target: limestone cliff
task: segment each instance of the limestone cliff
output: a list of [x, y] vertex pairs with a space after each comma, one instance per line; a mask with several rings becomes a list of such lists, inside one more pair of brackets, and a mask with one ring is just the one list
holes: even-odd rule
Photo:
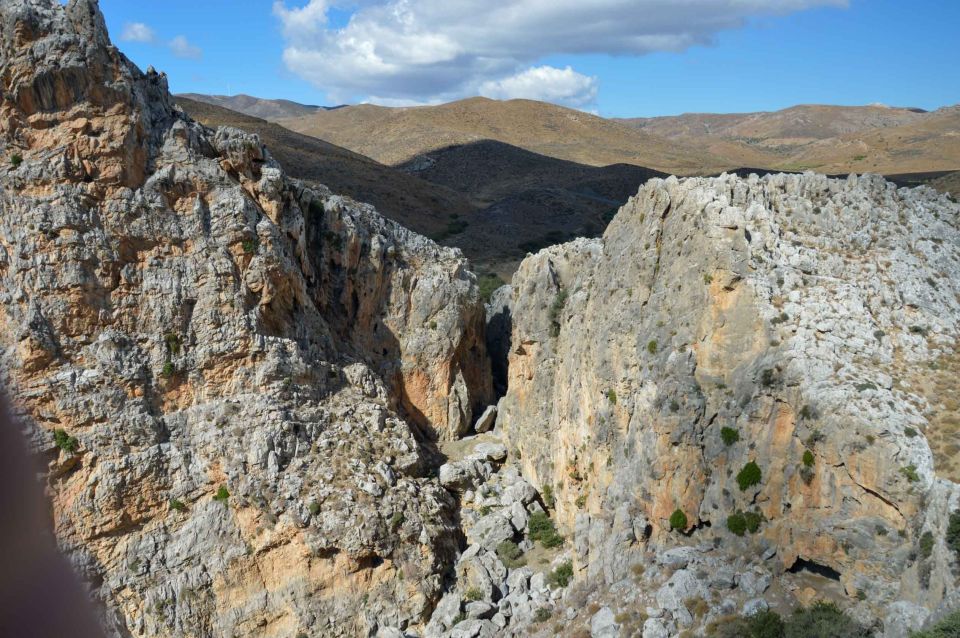
[[[960, 487], [944, 478], [950, 454], [931, 451], [944, 396], [956, 390], [955, 379], [929, 404], [916, 380], [936, 362], [955, 355], [960, 324], [960, 206], [928, 189], [900, 190], [874, 176], [838, 180], [810, 175], [650, 180], [618, 214], [600, 240], [574, 240], [525, 259], [512, 283], [509, 391], [500, 404], [497, 428], [537, 489], [555, 494], [557, 517], [573, 540], [580, 577], [614, 583], [627, 578], [632, 563], [649, 564], [649, 549], [701, 544], [735, 557], [773, 557], [774, 573], [811, 570], [837, 577], [861, 617], [883, 619], [892, 600], [906, 601], [919, 616], [958, 606], [956, 558], [943, 543], [948, 514], [960, 507]], [[675, 608], [664, 617], [688, 626], [690, 615]], [[760, 524], [755, 534], [744, 534], [743, 519]], [[795, 591], [802, 603], [825, 593]], [[933, 547], [917, 548], [926, 533], [932, 534]]]
[[465, 431], [491, 396], [480, 293], [463, 257], [380, 218], [370, 207], [290, 181], [257, 138], [233, 129], [208, 130], [173, 106], [163, 74], [142, 73], [111, 45], [95, 0], [5, 0], [0, 8], [0, 301], [1, 376], [37, 451], [47, 461], [47, 479], [58, 539], [99, 600], [114, 634], [126, 636], [359, 635], [386, 623], [403, 627], [424, 622], [441, 593], [441, 576], [458, 550], [454, 500], [431, 475], [423, 440], [455, 438]]

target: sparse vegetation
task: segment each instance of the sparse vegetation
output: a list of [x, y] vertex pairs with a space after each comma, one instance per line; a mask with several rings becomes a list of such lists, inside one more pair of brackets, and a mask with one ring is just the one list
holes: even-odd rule
[[960, 609], [947, 615], [928, 630], [910, 633], [910, 638], [957, 638], [960, 634]]
[[245, 239], [242, 243], [243, 252], [249, 255], [255, 253], [259, 244], [259, 240], [254, 238], [255, 239]]
[[920, 480], [920, 478], [916, 470], [916, 465], [910, 465], [901, 468], [900, 473], [910, 482], [916, 482]]
[[606, 396], [608, 400], [611, 404], [616, 405], [617, 403], [617, 395], [614, 389], [611, 388], [607, 391]]
[[555, 505], [555, 497], [552, 484], [543, 484], [542, 491], [542, 499], [547, 508], [553, 509]]
[[647, 345], [647, 349], [650, 354], [656, 354], [658, 350], [658, 344], [656, 340], [650, 340]]
[[556, 337], [559, 335], [560, 329], [560, 316], [565, 305], [568, 294], [566, 290], [561, 288], [558, 292], [550, 309], [549, 317], [551, 324], [550, 330], [551, 336]]
[[773, 611], [760, 612], [752, 616], [727, 616], [711, 622], [707, 627], [707, 635], [713, 638], [869, 638], [872, 634], [870, 630], [861, 626], [853, 619], [842, 612], [834, 603], [818, 602], [805, 609], [799, 609], [785, 619]]
[[723, 442], [726, 446], [730, 446], [734, 444], [739, 441], [739, 434], [738, 430], [733, 428], [727, 427], [723, 427], [721, 430], [721, 438]]
[[542, 623], [548, 621], [552, 616], [552, 611], [547, 607], [541, 607], [536, 610], [534, 617], [534, 622], [538, 623]]
[[181, 347], [181, 339], [176, 333], [170, 332], [165, 335], [164, 339], [168, 352], [173, 355], [179, 354]]
[[573, 577], [573, 569], [571, 561], [565, 561], [557, 567], [546, 577], [547, 583], [553, 587], [559, 587], [563, 588], [567, 587]]
[[489, 303], [493, 293], [506, 283], [500, 276], [492, 272], [478, 275], [478, 285], [481, 297], [484, 303]]
[[529, 538], [534, 541], [539, 541], [544, 548], [550, 548], [557, 547], [563, 543], [564, 539], [557, 531], [554, 523], [545, 512], [536, 512], [530, 516], [528, 525], [529, 529]]
[[11, 165], [15, 168], [20, 166], [23, 160], [22, 156], [16, 153], [15, 153], [10, 156], [10, 161]]
[[682, 531], [686, 529], [688, 524], [688, 519], [686, 515], [682, 510], [678, 508], [670, 515], [669, 522], [671, 530], [678, 530]]
[[61, 429], [54, 429], [54, 441], [57, 447], [65, 452], [72, 454], [76, 452], [79, 446], [78, 440], [74, 437], [67, 434], [65, 430]]
[[186, 511], [187, 507], [183, 502], [175, 498], [171, 498], [169, 501], [169, 507], [173, 510], [178, 512], [182, 512]]
[[804, 467], [809, 468], [813, 467], [815, 463], [815, 458], [812, 452], [808, 449], [803, 452], [802, 461]]
[[958, 559], [960, 559], [960, 510], [953, 512], [950, 516], [947, 530], [945, 536], [945, 541], [948, 548], [954, 551], [957, 555]]
[[751, 487], [760, 484], [762, 477], [762, 473], [760, 467], [753, 461], [749, 461], [737, 475], [736, 479], [741, 491], [745, 491]]
[[904, 434], [909, 438], [913, 438], [919, 435], [918, 431], [914, 428], [909, 426], [904, 429]]
[[213, 497], [214, 500], [225, 503], [229, 499], [230, 493], [224, 485], [221, 485]]
[[478, 601], [483, 599], [483, 592], [479, 588], [473, 587], [464, 592], [464, 599], [468, 601]]
[[496, 552], [502, 563], [509, 568], [515, 568], [525, 565], [526, 561], [523, 557], [523, 553], [519, 546], [514, 542], [510, 540], [506, 540], [497, 545]]
[[308, 506], [308, 509], [311, 515], [315, 516], [319, 514], [321, 510], [321, 507], [319, 503], [315, 501], [311, 501]]
[[820, 417], [819, 416], [815, 408], [808, 404], [802, 407], [800, 411], [800, 418], [807, 420], [814, 420]]
[[391, 518], [389, 524], [391, 530], [395, 531], [399, 529], [401, 525], [405, 522], [405, 515], [401, 512], [395, 512]]
[[174, 365], [171, 361], [166, 361], [161, 370], [161, 375], [163, 378], [168, 379], [174, 376], [176, 369]]
[[758, 532], [763, 519], [762, 515], [757, 512], [743, 512], [739, 511], [728, 517], [727, 522], [728, 530], [738, 536], [743, 536], [747, 532], [754, 534]]

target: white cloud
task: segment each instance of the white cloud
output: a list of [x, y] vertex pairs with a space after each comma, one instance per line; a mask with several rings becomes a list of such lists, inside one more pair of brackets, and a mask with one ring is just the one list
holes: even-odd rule
[[169, 46], [173, 54], [178, 58], [193, 59], [200, 59], [202, 56], [202, 50], [198, 47], [190, 43], [186, 37], [182, 35], [178, 35], [169, 42]]
[[121, 41], [148, 43], [154, 42], [156, 38], [153, 30], [145, 24], [140, 22], [125, 23], [120, 37]]
[[[280, 22], [286, 45], [283, 58], [288, 68], [342, 102], [377, 95], [379, 100], [430, 102], [482, 92], [508, 97], [534, 96], [576, 104], [596, 93], [596, 81], [570, 69], [536, 66], [539, 61], [549, 56], [567, 54], [641, 55], [657, 51], [681, 51], [697, 44], [709, 44], [718, 32], [743, 26], [750, 17], [784, 14], [820, 6], [846, 6], [849, 0], [513, 0], [504, 3], [487, 0], [359, 0], [296, 0], [298, 6], [288, 6], [289, 0], [275, 0], [272, 10]], [[345, 27], [332, 28], [327, 13], [336, 6], [356, 8]]]
[[524, 98], [566, 104], [577, 107], [586, 105], [595, 101], [598, 88], [597, 78], [584, 75], [574, 71], [569, 65], [564, 69], [547, 66], [531, 68], [504, 79], [483, 82], [478, 89], [481, 96], [499, 99]]

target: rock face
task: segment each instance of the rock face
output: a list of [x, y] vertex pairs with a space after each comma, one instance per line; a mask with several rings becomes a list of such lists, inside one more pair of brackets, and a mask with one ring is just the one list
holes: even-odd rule
[[430, 473], [423, 438], [456, 438], [493, 398], [484, 339], [484, 310], [474, 278], [461, 256], [380, 218], [370, 207], [289, 181], [257, 138], [232, 129], [209, 130], [189, 120], [172, 104], [163, 74], [141, 72], [111, 45], [95, 0], [9, 0], [0, 9], [0, 73], [4, 88], [0, 113], [0, 338], [2, 379], [47, 466], [57, 537], [98, 598], [113, 634], [126, 636], [367, 635], [381, 626], [406, 627], [424, 623], [441, 594], [441, 575], [457, 552], [454, 500]]
[[[942, 550], [948, 513], [960, 507], [958, 485], [939, 477], [928, 442], [935, 410], [909, 382], [912, 373], [955, 351], [960, 320], [960, 207], [929, 189], [899, 190], [875, 176], [838, 180], [811, 175], [650, 180], [618, 214], [602, 239], [572, 241], [526, 258], [514, 278], [508, 392], [499, 405], [497, 429], [537, 490], [554, 493], [559, 522], [574, 535], [579, 574], [612, 583], [625, 578], [631, 552], [683, 543], [711, 541], [732, 555], [761, 556], [777, 569], [829, 575], [874, 618], [883, 618], [889, 601], [905, 600], [929, 610], [958, 606], [955, 557]], [[933, 551], [918, 551], [919, 539], [929, 531], [934, 539]]]

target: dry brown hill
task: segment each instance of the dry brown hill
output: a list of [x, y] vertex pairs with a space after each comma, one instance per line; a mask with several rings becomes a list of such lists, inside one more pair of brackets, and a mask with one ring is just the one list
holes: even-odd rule
[[302, 104], [288, 100], [280, 99], [265, 99], [242, 94], [232, 96], [185, 93], [175, 97], [183, 98], [225, 108], [250, 116], [270, 120], [307, 115], [323, 108], [319, 106]]
[[619, 120], [626, 124], [669, 139], [699, 146], [727, 159], [732, 165], [787, 170], [813, 170], [824, 173], [870, 172], [901, 173], [957, 169], [960, 165], [960, 111], [955, 106], [928, 113], [914, 109], [879, 106], [854, 106], [802, 105], [775, 112], [719, 115], [715, 114], [689, 114], [668, 117]]
[[452, 246], [460, 247], [481, 271], [507, 279], [527, 252], [580, 235], [596, 235], [603, 231], [610, 217], [646, 180], [661, 173], [633, 165], [589, 166], [542, 155], [490, 140], [438, 149], [399, 167], [386, 166], [370, 158], [322, 140], [288, 130], [280, 125], [180, 96], [177, 101], [190, 116], [210, 126], [231, 126], [258, 134], [288, 173], [300, 179], [326, 185], [335, 191], [372, 204], [385, 215], [414, 230]]
[[271, 122], [179, 96], [175, 101], [193, 118], [209, 126], [232, 126], [259, 135], [272, 154], [291, 176], [310, 182], [324, 184], [334, 191], [374, 205], [381, 213], [422, 234], [433, 235], [443, 232], [452, 214], [468, 219], [476, 212], [476, 208], [462, 195], [444, 187], [436, 185], [333, 144], [291, 131]]
[[594, 166], [627, 163], [673, 173], [686, 174], [717, 171], [730, 166], [728, 161], [682, 140], [669, 140], [612, 120], [555, 105], [529, 100], [496, 101], [484, 98], [472, 98], [439, 106], [392, 108], [369, 105], [356, 105], [279, 121], [288, 128], [332, 142], [391, 165], [406, 162], [423, 153], [482, 140], [494, 140], [542, 155]]

